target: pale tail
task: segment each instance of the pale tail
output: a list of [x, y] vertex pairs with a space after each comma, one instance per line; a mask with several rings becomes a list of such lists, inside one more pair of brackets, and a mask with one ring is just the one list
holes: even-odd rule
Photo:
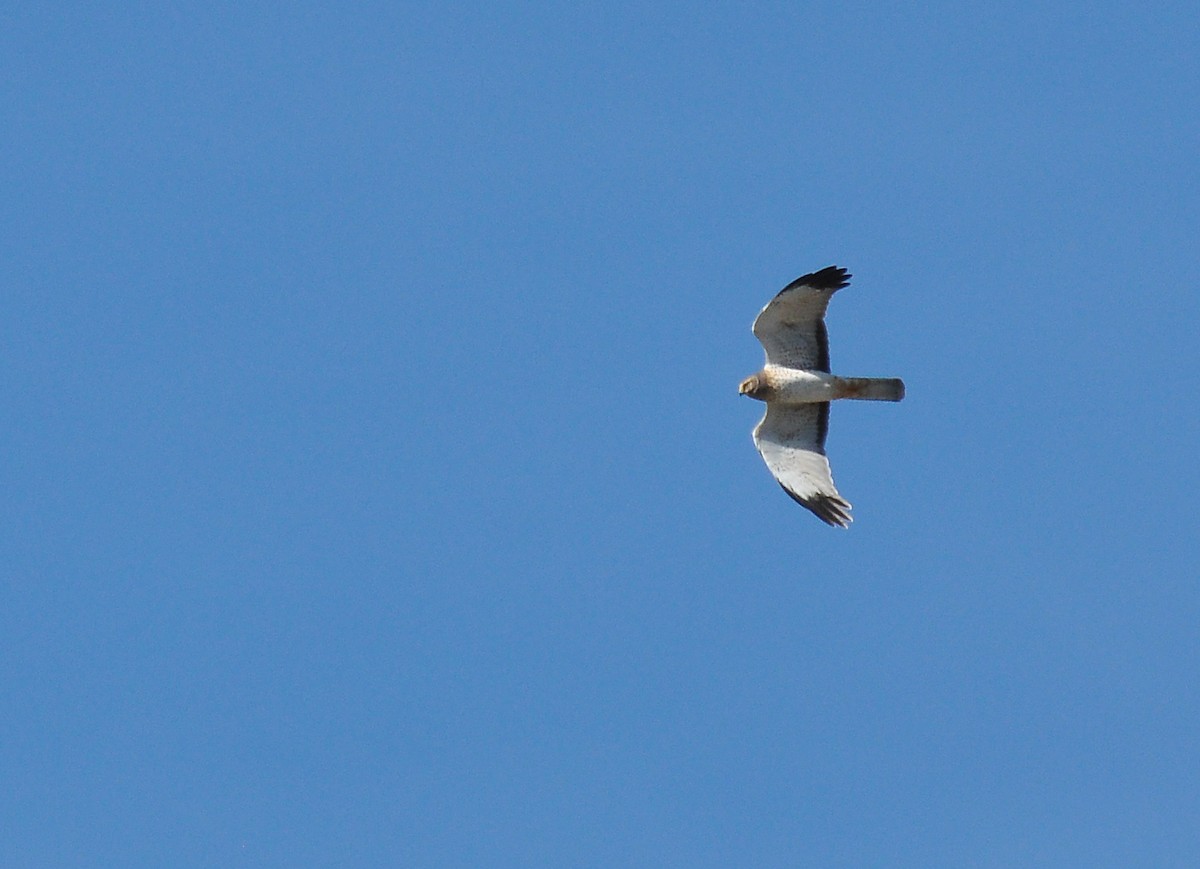
[[840, 393], [839, 398], [868, 400], [899, 401], [904, 398], [905, 392], [903, 381], [897, 378], [839, 378]]

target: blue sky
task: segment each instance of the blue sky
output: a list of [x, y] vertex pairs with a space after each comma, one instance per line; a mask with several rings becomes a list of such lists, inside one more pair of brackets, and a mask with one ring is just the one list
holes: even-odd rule
[[[1191, 3], [832, 4], [8, 4], [0, 15], [3, 537], [0, 541], [0, 863], [30, 866], [1013, 866], [1194, 865], [1200, 861], [1200, 567], [1196, 388], [1200, 199], [1200, 14]], [[828, 316], [836, 372], [906, 378], [904, 403], [835, 406], [828, 446], [838, 485], [857, 510], [849, 532], [827, 528], [780, 493], [749, 441], [761, 408], [735, 391], [762, 358], [748, 325], [769, 296], [797, 275], [835, 262], [856, 275]]]

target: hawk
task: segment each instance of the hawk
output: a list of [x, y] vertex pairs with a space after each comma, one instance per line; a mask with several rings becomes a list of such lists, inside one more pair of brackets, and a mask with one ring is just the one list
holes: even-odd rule
[[830, 402], [837, 399], [900, 401], [906, 392], [902, 380], [894, 378], [850, 378], [831, 375], [827, 332], [824, 317], [830, 299], [836, 291], [848, 285], [850, 276], [844, 268], [831, 266], [793, 280], [762, 309], [751, 328], [767, 352], [765, 367], [739, 384], [739, 393], [767, 403], [766, 413], [753, 432], [754, 443], [773, 476], [789, 496], [831, 526], [849, 527], [851, 506], [836, 490], [824, 448], [827, 434]]

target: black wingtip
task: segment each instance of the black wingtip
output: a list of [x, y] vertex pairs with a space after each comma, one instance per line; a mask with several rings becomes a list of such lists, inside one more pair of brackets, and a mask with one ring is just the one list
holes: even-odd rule
[[838, 497], [821, 494], [806, 498], [799, 496], [781, 484], [784, 491], [795, 501], [810, 511], [828, 525], [835, 527], [848, 528], [853, 519], [848, 515], [852, 505]]
[[786, 286], [781, 292], [785, 292], [794, 288], [805, 286], [820, 290], [827, 290], [834, 291], [848, 286], [851, 276], [844, 267], [830, 266], [818, 271], [801, 276]]

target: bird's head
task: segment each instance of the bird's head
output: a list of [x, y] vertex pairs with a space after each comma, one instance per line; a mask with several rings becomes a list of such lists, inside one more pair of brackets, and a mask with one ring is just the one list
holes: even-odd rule
[[764, 385], [760, 376], [756, 374], [742, 381], [739, 387], [739, 395], [747, 395], [751, 397], [757, 397], [763, 389]]

